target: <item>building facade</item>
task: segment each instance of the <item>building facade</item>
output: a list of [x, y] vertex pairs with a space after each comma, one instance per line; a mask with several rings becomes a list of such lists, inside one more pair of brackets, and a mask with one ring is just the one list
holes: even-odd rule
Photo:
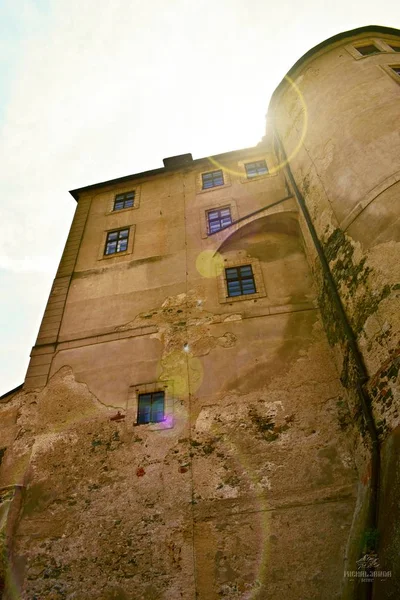
[[398, 208], [396, 160], [399, 134], [393, 127], [400, 93], [400, 39], [396, 31], [378, 27], [341, 34], [315, 48], [299, 61], [275, 92], [269, 109], [267, 134], [258, 146], [194, 161], [190, 154], [164, 159], [164, 167], [72, 191], [77, 208], [22, 389], [12, 391], [0, 400], [2, 586], [5, 598], [164, 599], [354, 598], [370, 593], [372, 585], [347, 574], [361, 557], [375, 552], [393, 577], [374, 584], [377, 599], [396, 592], [396, 486], [387, 477], [399, 471], [396, 460], [398, 418], [395, 385], [398, 361]]

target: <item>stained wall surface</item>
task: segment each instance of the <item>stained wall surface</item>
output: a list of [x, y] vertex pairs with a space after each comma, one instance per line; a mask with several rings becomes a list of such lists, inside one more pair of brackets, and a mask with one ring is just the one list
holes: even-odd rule
[[[268, 140], [263, 146], [219, 156], [216, 164], [206, 160], [80, 191], [77, 212], [44, 317], [51, 320], [39, 335], [23, 390], [3, 400], [0, 423], [3, 452], [0, 472], [4, 510], [3, 578], [7, 599], [15, 588], [22, 599], [37, 598], [207, 600], [222, 598], [340, 598], [347, 543], [356, 501], [357, 473], [352, 455], [354, 435], [346, 398], [323, 327], [304, 247], [296, 203], [276, 165], [275, 154]], [[140, 392], [165, 392], [165, 422], [137, 425], [137, 399]], [[227, 297], [225, 268], [251, 264], [257, 292], [236, 298]], [[128, 251], [112, 257], [104, 257], [106, 233], [129, 227]], [[207, 230], [206, 210], [230, 207], [233, 224], [211, 236]], [[202, 191], [200, 174], [223, 168], [225, 185]], [[113, 212], [115, 195], [135, 189], [135, 207]], [[270, 172], [248, 180], [243, 164], [265, 159]]]
[[[277, 133], [288, 157], [291, 171], [307, 206], [322, 245], [365, 365], [368, 379], [365, 388], [370, 398], [373, 417], [381, 448], [381, 507], [387, 507], [388, 498], [392, 498], [391, 483], [400, 471], [400, 466], [392, 452], [397, 443], [400, 420], [398, 375], [400, 363], [399, 327], [400, 269], [400, 182], [400, 133], [397, 125], [400, 117], [400, 77], [398, 73], [400, 45], [400, 36], [371, 30], [344, 37], [324, 46], [299, 62], [290, 73], [292, 84], [285, 82], [276, 90], [269, 111], [269, 122]], [[348, 346], [330, 297], [306, 222], [301, 218], [300, 223], [317, 288], [318, 299], [329, 341], [334, 350], [342, 381], [348, 389], [353, 417], [360, 422], [360, 432], [354, 455], [364, 488], [368, 487], [371, 474], [370, 444], [356, 394], [351, 391], [355, 387], [354, 368]], [[399, 596], [398, 545], [397, 517], [389, 518], [387, 509], [382, 508], [379, 518], [380, 544], [378, 551], [382, 567], [392, 571], [391, 581], [377, 585], [376, 598], [395, 597]]]

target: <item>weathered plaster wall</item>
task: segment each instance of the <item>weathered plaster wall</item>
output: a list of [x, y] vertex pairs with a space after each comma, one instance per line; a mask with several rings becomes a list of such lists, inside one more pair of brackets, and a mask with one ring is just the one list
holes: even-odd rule
[[[281, 174], [246, 181], [241, 162], [265, 154], [273, 165], [272, 153], [266, 148], [248, 151], [226, 163], [227, 185], [204, 193], [198, 189], [198, 174], [211, 169], [209, 163], [140, 182], [140, 207], [111, 216], [108, 207], [120, 185], [91, 195], [84, 234], [69, 287], [58, 338], [47, 354], [48, 385], [19, 393], [1, 407], [0, 438], [5, 440], [0, 476], [10, 509], [4, 522], [11, 533], [2, 540], [9, 599], [13, 585], [23, 599], [41, 598], [182, 600], [227, 598], [339, 598], [348, 537], [356, 501], [356, 473], [352, 453], [352, 425], [345, 396], [322, 325], [299, 230], [295, 202], [291, 197], [272, 207], [268, 206], [289, 196]], [[136, 426], [130, 390], [143, 383], [166, 385], [173, 403], [173, 426], [156, 429], [150, 425]], [[227, 301], [222, 275], [216, 266], [239, 260], [254, 261], [265, 291], [254, 298]], [[132, 254], [104, 260], [100, 255], [105, 231], [131, 223], [136, 226]], [[242, 221], [210, 238], [204, 234], [204, 210], [228, 204]]]
[[[174, 428], [152, 432], [147, 426], [135, 427], [129, 419], [113, 420], [118, 410], [107, 406], [91, 390], [99, 373], [84, 374], [91, 385], [76, 382], [72, 368], [62, 366], [43, 391], [17, 396], [9, 409], [15, 411], [14, 441], [7, 450], [2, 470], [2, 485], [24, 484], [23, 508], [19, 516], [12, 557], [14, 582], [23, 585], [22, 597], [70, 598], [75, 593], [81, 598], [194, 598], [196, 589], [199, 598], [280, 597], [283, 588], [288, 598], [309, 597], [339, 597], [344, 551], [354, 508], [354, 468], [347, 436], [350, 420], [316, 310], [214, 323], [206, 346], [194, 348], [185, 371], [179, 357], [166, 364], [166, 379], [179, 375], [190, 380], [191, 395], [182, 391], [175, 395]], [[163, 344], [181, 343], [180, 334], [172, 334]], [[200, 362], [202, 374], [198, 375], [196, 359]]]
[[[399, 44], [399, 37], [368, 33], [342, 40], [315, 53], [301, 64], [291, 75], [294, 85], [284, 84], [275, 94], [269, 113], [270, 121], [274, 123], [289, 159], [291, 169], [309, 210], [359, 346], [370, 378], [366, 387], [372, 400], [373, 415], [382, 444], [383, 487], [390, 484], [389, 464], [399, 470], [398, 460], [385, 452], [395, 444], [387, 439], [400, 423], [398, 378], [400, 347], [399, 306], [400, 254], [399, 201], [399, 168], [400, 134], [395, 124], [399, 118], [400, 80], [390, 69], [390, 65], [398, 64], [398, 54], [386, 44], [394, 41]], [[318, 259], [305, 222], [300, 218], [308, 255], [318, 288], [319, 303], [329, 341], [334, 349], [342, 381], [349, 391], [350, 411], [359, 425], [360, 434], [355, 455], [364, 489], [360, 488], [360, 500], [365, 496], [370, 475], [369, 442], [357, 395], [351, 391], [354, 386], [354, 367], [340, 323], [320, 268]], [[354, 48], [361, 41], [376, 43], [382, 51], [374, 55], [361, 57]], [[386, 594], [398, 595], [400, 591], [393, 580], [386, 582]], [[392, 559], [381, 544], [380, 557], [388, 560], [387, 569], [396, 569]], [[380, 527], [386, 528], [384, 521], [387, 513], [382, 513]], [[389, 489], [382, 487], [383, 498], [390, 495]], [[381, 585], [379, 599], [385, 597]]]

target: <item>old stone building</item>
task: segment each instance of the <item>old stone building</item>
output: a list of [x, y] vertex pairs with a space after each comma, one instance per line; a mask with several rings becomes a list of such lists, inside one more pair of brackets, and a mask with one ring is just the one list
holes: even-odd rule
[[[195, 161], [190, 154], [164, 159], [164, 167], [71, 191], [78, 206], [57, 272], [23, 386], [4, 395], [0, 402], [1, 583], [4, 599], [154, 600], [274, 599], [400, 598], [399, 450], [399, 281], [400, 31], [375, 26], [343, 33], [320, 44], [300, 59], [275, 91], [268, 111], [266, 135], [258, 146]], [[361, 578], [357, 569], [368, 556], [386, 574]]]

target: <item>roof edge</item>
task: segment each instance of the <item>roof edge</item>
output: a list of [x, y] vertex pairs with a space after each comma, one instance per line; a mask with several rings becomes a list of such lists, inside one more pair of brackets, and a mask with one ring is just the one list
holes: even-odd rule
[[0, 401], [3, 402], [5, 401], [7, 397], [18, 392], [18, 391], [22, 389], [24, 384], [22, 383], [9, 391], [0, 396]]
[[127, 182], [133, 179], [141, 179], [153, 176], [176, 171], [185, 168], [189, 168], [189, 169], [206, 161], [210, 161], [210, 164], [213, 164], [211, 159], [216, 160], [218, 163], [220, 161], [238, 154], [242, 154], [248, 152], [256, 152], [262, 146], [266, 144], [265, 138], [262, 138], [259, 143], [255, 146], [245, 148], [231, 151], [212, 156], [208, 156], [192, 160], [193, 161], [186, 165], [179, 164], [166, 166], [138, 173], [132, 174], [86, 186], [68, 191], [78, 202], [80, 193], [119, 183]]

